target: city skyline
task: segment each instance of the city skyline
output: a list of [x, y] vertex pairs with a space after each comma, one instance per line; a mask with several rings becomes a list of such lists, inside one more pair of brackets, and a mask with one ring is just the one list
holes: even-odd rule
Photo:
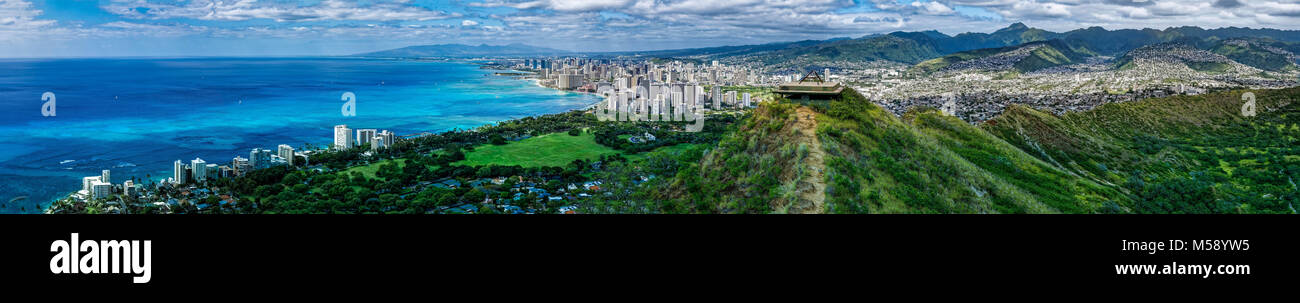
[[11, 46], [0, 51], [0, 57], [316, 56], [346, 55], [416, 45], [452, 43], [501, 45], [515, 43], [582, 52], [658, 50], [865, 36], [900, 31], [936, 30], [950, 35], [967, 32], [989, 32], [1019, 22], [1054, 32], [1097, 26], [1109, 29], [1166, 28], [1180, 26], [1300, 29], [1300, 3], [1273, 1], [1098, 0], [1094, 1], [971, 0], [937, 1], [854, 1], [832, 0], [798, 1], [662, 1], [634, 0], [560, 1], [377, 1], [373, 2], [327, 1], [20, 1], [0, 0], [0, 40]]

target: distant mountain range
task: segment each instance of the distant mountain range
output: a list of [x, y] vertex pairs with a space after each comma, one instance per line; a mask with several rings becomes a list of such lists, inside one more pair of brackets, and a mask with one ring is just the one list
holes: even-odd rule
[[1013, 46], [981, 49], [958, 52], [922, 62], [914, 66], [911, 71], [919, 73], [930, 73], [942, 70], [951, 70], [974, 69], [1001, 71], [1013, 70], [1024, 73], [1051, 67], [1081, 62], [1090, 54], [1080, 52], [1060, 40], [1030, 42]]
[[[517, 44], [494, 46], [485, 44], [476, 46], [453, 44], [416, 46], [356, 55], [368, 57], [453, 57], [582, 55], [597, 56], [639, 56], [655, 58], [684, 58], [705, 59], [742, 58], [771, 66], [796, 70], [822, 67], [844, 62], [887, 61], [915, 65], [914, 71], [929, 72], [952, 68], [955, 63], [984, 58], [994, 58], [1024, 60], [1009, 63], [1018, 71], [1025, 72], [1077, 62], [1083, 58], [1093, 56], [1119, 57], [1122, 66], [1125, 54], [1136, 49], [1161, 44], [1178, 44], [1224, 56], [1236, 62], [1263, 70], [1278, 71], [1296, 67], [1296, 54], [1300, 52], [1300, 31], [1228, 27], [1216, 29], [1204, 29], [1193, 26], [1135, 30], [1131, 29], [1109, 30], [1099, 27], [1084, 28], [1061, 33], [1032, 28], [1020, 22], [990, 33], [964, 33], [952, 36], [935, 31], [897, 32], [882, 35], [748, 45], [668, 50], [616, 52], [576, 52]], [[966, 62], [971, 66], [980, 62]]]

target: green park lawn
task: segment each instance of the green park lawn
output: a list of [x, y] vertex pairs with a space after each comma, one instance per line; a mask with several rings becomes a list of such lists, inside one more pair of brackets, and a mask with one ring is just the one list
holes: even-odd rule
[[[620, 151], [597, 143], [593, 134], [585, 131], [579, 136], [571, 136], [566, 133], [560, 132], [534, 137], [519, 141], [511, 142], [505, 145], [496, 145], [486, 144], [478, 146], [472, 151], [466, 153], [466, 160], [459, 161], [453, 164], [470, 166], [497, 165], [507, 166], [518, 165], [524, 167], [565, 166], [577, 159], [595, 160], [601, 155], [611, 155], [620, 153]], [[674, 146], [661, 147], [655, 151], [682, 151], [693, 144], [681, 144]], [[649, 152], [645, 152], [626, 156], [629, 160], [636, 160], [643, 159]]]
[[[350, 176], [352, 172], [359, 172], [368, 178], [384, 180], [381, 178], [377, 177], [376, 173], [380, 166], [389, 162], [390, 160], [384, 160], [366, 165], [351, 167], [341, 172], [341, 175]], [[406, 159], [397, 159], [392, 161], [398, 161], [399, 168], [405, 166]]]
[[601, 155], [609, 155], [619, 153], [617, 150], [598, 144], [591, 133], [584, 132], [578, 136], [571, 136], [566, 133], [555, 133], [543, 135], [509, 143], [505, 145], [496, 145], [486, 144], [478, 146], [472, 151], [466, 153], [466, 159], [455, 163], [455, 165], [478, 166], [495, 164], [505, 166], [518, 165], [524, 167], [564, 166], [576, 159], [584, 159], [591, 160], [596, 159]]

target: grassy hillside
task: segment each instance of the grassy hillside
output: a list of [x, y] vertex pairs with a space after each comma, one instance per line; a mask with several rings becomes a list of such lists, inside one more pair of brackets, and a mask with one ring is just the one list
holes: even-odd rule
[[675, 203], [671, 212], [722, 213], [768, 213], [789, 211], [790, 206], [811, 204], [806, 200], [801, 202], [797, 189], [800, 179], [811, 169], [805, 161], [812, 153], [808, 132], [812, 129], [800, 129], [800, 119], [808, 120], [807, 115], [797, 114], [800, 106], [792, 103], [765, 103], [755, 109], [752, 116], [740, 123], [738, 129], [723, 139], [697, 163], [680, 170], [668, 189], [660, 192], [658, 198], [690, 203]]
[[984, 124], [982, 128], [1017, 147], [1058, 168], [1122, 190], [1135, 202], [1133, 212], [1145, 213], [1293, 213], [1297, 198], [1294, 180], [1300, 177], [1300, 130], [1297, 104], [1300, 100], [1300, 88], [1255, 91], [1258, 117], [1242, 117], [1243, 90], [1196, 96], [1183, 96], [1105, 105], [1091, 111], [1066, 114], [1059, 117], [1021, 106], [1012, 106], [1006, 113]]
[[[1081, 62], [1088, 54], [1076, 51], [1078, 49], [1086, 51], [1086, 49], [1073, 47], [1059, 40], [1050, 40], [1052, 41], [1033, 42], [1015, 46], [964, 51], [921, 62], [909, 70], [913, 73], [926, 74], [952, 67], [964, 62], [968, 63], [977, 62], [971, 60], [981, 60], [996, 61], [996, 58], [1005, 57], [1015, 58], [1014, 62], [1008, 62], [997, 64], [992, 68], [1004, 68], [1013, 69], [1022, 73], [1030, 72], [1046, 68]], [[975, 66], [991, 66], [987, 64], [976, 64]], [[1010, 63], [1010, 66], [1001, 66], [1006, 63]], [[1028, 50], [1027, 54], [1019, 53]]]
[[833, 213], [1087, 213], [1111, 210], [1120, 212], [1127, 203], [1119, 192], [1056, 168], [973, 126], [932, 109], [918, 109], [899, 119], [851, 90], [825, 106], [810, 107], [787, 102], [761, 104], [737, 131], [725, 139], [696, 166], [680, 171], [671, 188], [660, 198], [694, 201], [695, 212], [748, 213], [820, 212]]
[[671, 201], [675, 212], [739, 213], [1281, 213], [1291, 213], [1300, 200], [1294, 180], [1300, 178], [1300, 87], [1286, 90], [1256, 91], [1258, 117], [1241, 117], [1241, 91], [1199, 96], [1184, 96], [1105, 105], [1094, 110], [1057, 116], [1022, 106], [1011, 106], [1006, 113], [981, 125], [972, 125], [930, 108], [914, 108], [899, 118], [850, 90], [830, 103], [808, 106], [785, 101], [761, 104], [739, 127], [697, 163], [688, 163], [656, 198]]
[[454, 165], [477, 166], [491, 165], [510, 166], [516, 165], [527, 167], [563, 166], [577, 159], [591, 160], [603, 155], [612, 155], [620, 152], [612, 148], [597, 143], [594, 136], [589, 132], [581, 132], [580, 136], [571, 136], [565, 133], [557, 133], [547, 134], [501, 145], [484, 144], [465, 154], [465, 160], [453, 163]]
[[1042, 69], [1081, 62], [1087, 56], [1077, 52], [1061, 43], [1046, 43], [1046, 45], [1031, 51], [1030, 55], [1021, 60], [1014, 65], [1016, 70], [1022, 72], [1030, 72]]
[[1296, 66], [1288, 57], [1289, 54], [1280, 49], [1275, 49], [1275, 51], [1271, 51], [1253, 43], [1242, 40], [1236, 40], [1219, 44], [1210, 49], [1211, 52], [1222, 55], [1243, 64], [1264, 70], [1273, 71], [1279, 71]]
[[776, 63], [802, 58], [811, 62], [860, 61], [871, 61], [884, 60], [908, 63], [916, 63], [939, 55], [938, 51], [932, 46], [910, 39], [902, 38], [890, 35], [861, 39], [839, 40], [811, 46], [778, 50], [764, 57], [765, 62]]
[[1012, 47], [1010, 48], [991, 48], [974, 50], [956, 53], [937, 58], [924, 61], [912, 67], [909, 72], [913, 73], [926, 74], [933, 73], [958, 62], [986, 57], [1007, 51], [1016, 48]]
[[1126, 203], [1112, 190], [1060, 170], [971, 125], [932, 109], [915, 109], [899, 119], [850, 91], [840, 100], [833, 102], [819, 131], [828, 155], [828, 211], [839, 213], [1087, 213], [1102, 211], [1104, 207], [1116, 208]]

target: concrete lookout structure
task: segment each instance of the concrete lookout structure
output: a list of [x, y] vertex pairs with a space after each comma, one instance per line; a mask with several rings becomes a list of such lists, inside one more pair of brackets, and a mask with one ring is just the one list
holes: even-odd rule
[[819, 75], [814, 69], [798, 81], [781, 84], [774, 92], [783, 96], [793, 101], [800, 101], [807, 102], [811, 100], [829, 100], [838, 96], [843, 92], [844, 88], [840, 83], [832, 82], [828, 82]]

